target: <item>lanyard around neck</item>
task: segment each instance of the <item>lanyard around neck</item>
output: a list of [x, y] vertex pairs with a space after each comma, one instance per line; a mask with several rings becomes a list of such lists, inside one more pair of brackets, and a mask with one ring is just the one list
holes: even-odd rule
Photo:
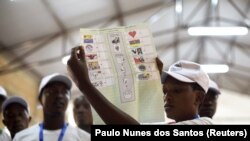
[[199, 119], [201, 117], [198, 115], [199, 114], [195, 115], [194, 119]]
[[[68, 125], [68, 123], [65, 123], [61, 130], [60, 134], [58, 138], [58, 141], [62, 141], [63, 138], [67, 127]], [[39, 138], [39, 141], [43, 141], [43, 134], [44, 124], [42, 123], [38, 125], [40, 126]]]

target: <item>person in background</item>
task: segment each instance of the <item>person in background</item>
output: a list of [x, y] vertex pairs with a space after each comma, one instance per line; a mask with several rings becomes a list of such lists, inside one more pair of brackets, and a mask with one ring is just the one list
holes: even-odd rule
[[[7, 93], [5, 89], [1, 86], [0, 87], [0, 105], [1, 107], [3, 103], [7, 98]], [[2, 111], [1, 110], [1, 112], [2, 112]]]
[[213, 118], [213, 117], [216, 112], [217, 106], [217, 102], [218, 98], [221, 93], [219, 88], [217, 84], [213, 81], [210, 78], [209, 84], [209, 88], [204, 100], [199, 110], [199, 113], [201, 117], [208, 117]]
[[[164, 101], [164, 107], [168, 118], [174, 119], [177, 123], [175, 124], [213, 124], [212, 119], [205, 117], [200, 117], [198, 114], [198, 110], [208, 90], [209, 78], [207, 74], [202, 70], [200, 65], [196, 63], [188, 61], [179, 61], [170, 66], [168, 71], [164, 69], [161, 72], [161, 80], [163, 85]], [[101, 92], [96, 89], [92, 84], [89, 78], [87, 64], [86, 66], [85, 54], [82, 46], [72, 48], [71, 55], [67, 65], [68, 72], [74, 82], [79, 89], [88, 99], [91, 104], [95, 109], [99, 115], [106, 124], [139, 124], [139, 122], [118, 108], [110, 102], [103, 96]]]
[[[0, 106], [2, 107], [3, 102], [7, 99], [7, 93], [5, 89], [1, 86], [0, 87]], [[4, 130], [0, 128], [0, 141], [10, 141], [11, 139], [11, 138]], [[1, 120], [2, 118], [2, 109], [0, 108]]]
[[71, 93], [70, 92], [72, 85], [70, 80], [66, 75], [55, 73], [44, 77], [41, 81], [38, 95], [38, 99], [43, 108], [43, 122], [35, 125], [16, 134], [13, 140], [14, 141], [70, 141], [68, 140], [76, 141], [90, 141], [90, 134], [76, 127], [69, 125], [65, 120], [65, 114], [70, 98]]
[[23, 98], [15, 96], [11, 96], [13, 97], [10, 97], [6, 100], [5, 101], [2, 106], [3, 116], [4, 117], [3, 122], [4, 124], [8, 129], [10, 132], [12, 140], [13, 139], [16, 133], [27, 128], [28, 128], [29, 124], [31, 120], [31, 116], [30, 116], [27, 103]]
[[91, 130], [91, 125], [93, 125], [93, 119], [91, 107], [89, 101], [83, 96], [85, 95], [82, 95], [80, 96], [75, 99], [73, 104], [74, 104], [73, 110], [74, 116], [75, 121], [78, 127], [83, 130], [87, 131], [89, 134]]

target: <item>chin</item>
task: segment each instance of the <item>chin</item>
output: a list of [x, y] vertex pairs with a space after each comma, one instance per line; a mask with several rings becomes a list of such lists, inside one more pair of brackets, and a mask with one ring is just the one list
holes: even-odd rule
[[175, 117], [170, 114], [166, 114], [167, 118], [175, 120]]
[[50, 111], [50, 115], [55, 116], [62, 116], [63, 115], [64, 117], [65, 111], [57, 111], [59, 110], [51, 112]]
[[213, 114], [209, 113], [204, 113], [199, 115], [202, 117], [208, 117], [212, 118], [213, 116]]

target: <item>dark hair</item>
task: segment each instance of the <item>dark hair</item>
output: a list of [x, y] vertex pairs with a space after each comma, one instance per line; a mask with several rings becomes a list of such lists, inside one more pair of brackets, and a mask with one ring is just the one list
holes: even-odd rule
[[90, 103], [87, 98], [83, 95], [82, 95], [78, 96], [78, 97], [74, 99], [73, 104], [76, 104], [76, 102], [84, 100], [82, 101], [86, 101], [84, 102], [87, 103], [89, 106], [90, 104]]
[[209, 88], [207, 93], [214, 94], [215, 95], [219, 95], [221, 93], [219, 91], [215, 89], [210, 87], [211, 88]]
[[0, 95], [0, 99], [4, 100], [3, 101], [7, 99], [7, 97], [3, 95]]
[[201, 92], [201, 93], [205, 95], [205, 92], [203, 88], [197, 83], [192, 83], [191, 86], [193, 90], [197, 90]]

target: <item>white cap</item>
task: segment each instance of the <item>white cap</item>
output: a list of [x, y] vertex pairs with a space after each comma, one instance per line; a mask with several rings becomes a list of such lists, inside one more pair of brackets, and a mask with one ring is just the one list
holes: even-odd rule
[[221, 94], [220, 90], [218, 86], [214, 81], [210, 79], [209, 82], [209, 90], [211, 90], [215, 92], [215, 94]]
[[17, 96], [14, 96], [10, 97], [4, 101], [4, 103], [2, 105], [2, 111], [4, 112], [6, 109], [10, 104], [15, 104], [13, 103], [18, 104], [24, 107], [27, 112], [29, 113], [29, 110], [27, 102], [22, 98]]
[[3, 98], [7, 98], [7, 93], [5, 89], [1, 86], [0, 87], [0, 96], [5, 97]]
[[53, 73], [53, 74], [45, 76], [46, 77], [43, 77], [40, 83], [39, 89], [39, 93], [38, 98], [40, 98], [41, 94], [42, 91], [44, 87], [48, 84], [52, 82], [61, 82], [65, 84], [69, 89], [70, 90], [72, 86], [72, 82], [71, 81], [67, 76], [57, 73]]
[[206, 93], [207, 93], [209, 85], [209, 77], [205, 71], [203, 70], [199, 64], [193, 62], [181, 60], [182, 61], [179, 61], [170, 66], [169, 70], [167, 71], [165, 67], [162, 72], [161, 79], [162, 83], [164, 83], [165, 82], [168, 75], [169, 75], [178, 80], [182, 82], [191, 83], [195, 82], [200, 86], [202, 87], [205, 92]]

